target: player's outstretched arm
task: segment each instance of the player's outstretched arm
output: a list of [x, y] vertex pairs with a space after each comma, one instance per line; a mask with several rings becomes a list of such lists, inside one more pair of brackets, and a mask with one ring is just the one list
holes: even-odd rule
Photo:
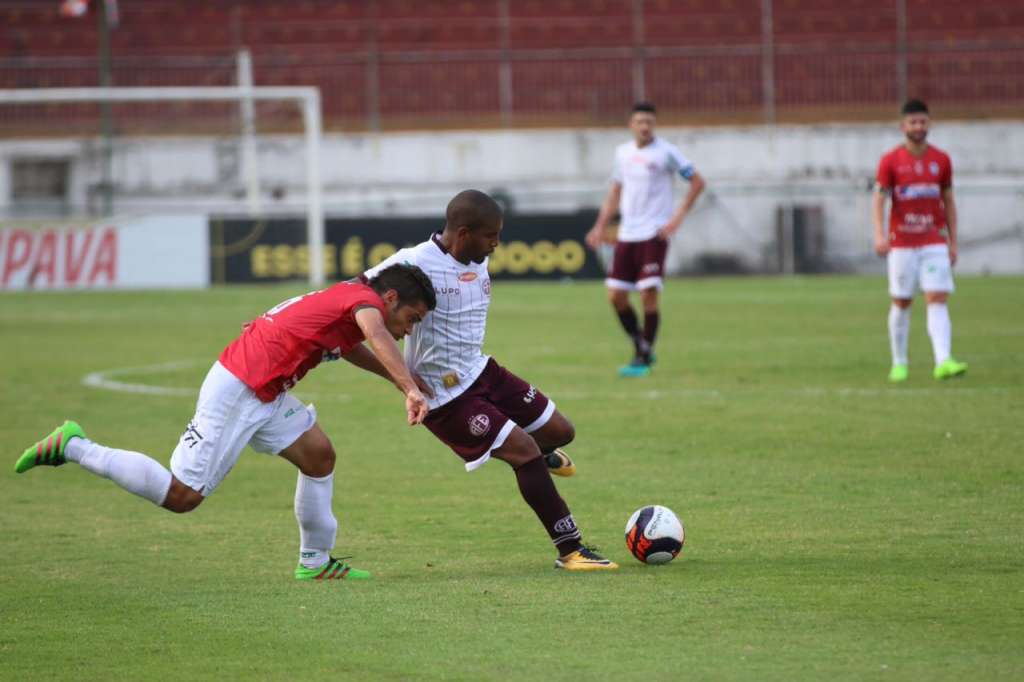
[[406, 396], [407, 417], [410, 424], [420, 424], [428, 412], [426, 400], [417, 386], [408, 369], [391, 334], [388, 330], [380, 311], [375, 308], [368, 307], [358, 310], [355, 314], [355, 319], [374, 354], [391, 378], [400, 388]]
[[[398, 390], [402, 391], [402, 387], [398, 385], [374, 354], [364, 344], [359, 344], [346, 354], [341, 355], [344, 359], [359, 368], [377, 375], [392, 383]], [[410, 370], [411, 376], [422, 393], [429, 398], [434, 397], [434, 393], [427, 383], [416, 373]]]

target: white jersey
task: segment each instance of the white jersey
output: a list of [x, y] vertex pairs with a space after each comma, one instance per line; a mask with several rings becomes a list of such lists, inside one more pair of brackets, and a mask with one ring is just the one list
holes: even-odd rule
[[621, 218], [618, 235], [618, 241], [630, 242], [645, 241], [655, 237], [658, 229], [668, 222], [673, 212], [673, 180], [676, 172], [686, 179], [692, 178], [695, 171], [693, 164], [683, 156], [676, 146], [659, 138], [655, 137], [651, 143], [639, 149], [634, 141], [623, 144], [616, 149], [612, 181], [621, 184], [622, 191], [619, 209]]
[[435, 397], [427, 400], [429, 408], [434, 409], [450, 401], [465, 391], [482, 373], [489, 358], [482, 353], [491, 288], [487, 262], [463, 264], [450, 255], [439, 242], [436, 233], [431, 239], [412, 247], [402, 249], [365, 273], [364, 277], [371, 278], [384, 268], [397, 263], [416, 265], [425, 272], [434, 286], [437, 302], [435, 310], [429, 312], [406, 339], [404, 357], [409, 367], [421, 376], [434, 392]]

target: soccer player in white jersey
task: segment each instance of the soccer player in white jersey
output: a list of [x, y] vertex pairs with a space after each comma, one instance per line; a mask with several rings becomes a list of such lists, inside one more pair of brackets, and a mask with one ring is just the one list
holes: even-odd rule
[[488, 194], [468, 189], [455, 196], [447, 206], [445, 228], [420, 245], [402, 249], [363, 275], [370, 279], [383, 268], [402, 263], [419, 266], [433, 283], [437, 299], [436, 306], [406, 339], [404, 356], [415, 377], [427, 386], [429, 412], [423, 424], [465, 461], [465, 470], [474, 471], [492, 458], [503, 460], [513, 468], [521, 495], [538, 517], [558, 551], [555, 568], [584, 571], [615, 569], [617, 565], [584, 546], [571, 512], [554, 485], [550, 474], [571, 475], [576, 467], [560, 448], [574, 439], [574, 427], [541, 391], [506, 369], [482, 351], [488, 309], [492, 291], [487, 259], [497, 246], [503, 225], [502, 210]]
[[[648, 102], [634, 105], [629, 124], [634, 140], [617, 147], [609, 190], [594, 225], [586, 236], [586, 242], [594, 251], [599, 250], [607, 223], [617, 210], [621, 216], [612, 266], [606, 281], [609, 300], [634, 347], [633, 361], [619, 370], [621, 376], [646, 376], [655, 360], [653, 351], [660, 319], [658, 297], [663, 284], [664, 263], [669, 241], [678, 229], [705, 187], [703, 178], [675, 145], [655, 136], [655, 107]], [[673, 180], [677, 174], [689, 181], [689, 189], [682, 203], [673, 211]], [[644, 317], [642, 329], [629, 298], [631, 291], [639, 291]]]
[[[927, 306], [927, 328], [932, 342], [935, 365], [932, 373], [935, 379], [942, 380], [963, 375], [967, 370], [967, 364], [958, 361], [951, 356], [952, 326], [946, 303], [954, 288], [952, 268], [957, 258], [957, 215], [952, 186], [952, 167], [949, 155], [927, 142], [930, 120], [927, 106], [923, 101], [914, 99], [905, 102], [901, 126], [906, 139], [904, 143], [886, 153], [879, 162], [872, 208], [875, 250], [878, 255], [887, 258], [891, 305], [888, 318], [892, 363], [888, 380], [897, 384], [908, 379], [908, 342], [912, 299], [918, 286], [923, 291]], [[888, 231], [883, 229], [886, 198], [891, 196], [892, 204]]]

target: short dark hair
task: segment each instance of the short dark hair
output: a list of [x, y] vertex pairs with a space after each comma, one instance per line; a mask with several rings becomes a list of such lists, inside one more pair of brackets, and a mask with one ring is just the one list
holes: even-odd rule
[[489, 195], [481, 191], [470, 189], [458, 193], [449, 203], [446, 210], [446, 226], [454, 230], [461, 226], [466, 226], [471, 232], [501, 221], [503, 217], [503, 213], [499, 204]]
[[401, 263], [397, 263], [380, 271], [376, 276], [369, 280], [368, 285], [380, 295], [393, 288], [398, 294], [398, 301], [400, 305], [415, 305], [420, 302], [425, 303], [428, 310], [434, 310], [436, 306], [436, 295], [432, 284], [429, 278], [418, 266]]
[[654, 104], [649, 102], [644, 101], [635, 103], [632, 109], [632, 113], [644, 112], [645, 113], [656, 114], [656, 108]]
[[927, 114], [929, 113], [928, 107], [924, 101], [920, 99], [912, 98], [905, 102], [901, 110], [902, 115], [906, 116], [907, 115], [922, 113]]

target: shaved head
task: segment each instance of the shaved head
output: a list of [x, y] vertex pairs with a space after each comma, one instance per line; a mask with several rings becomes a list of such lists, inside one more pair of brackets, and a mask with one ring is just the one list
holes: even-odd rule
[[503, 219], [502, 210], [495, 200], [485, 193], [475, 190], [464, 190], [456, 195], [449, 203], [446, 212], [446, 228], [454, 230], [464, 226], [474, 232], [484, 227], [498, 225]]

